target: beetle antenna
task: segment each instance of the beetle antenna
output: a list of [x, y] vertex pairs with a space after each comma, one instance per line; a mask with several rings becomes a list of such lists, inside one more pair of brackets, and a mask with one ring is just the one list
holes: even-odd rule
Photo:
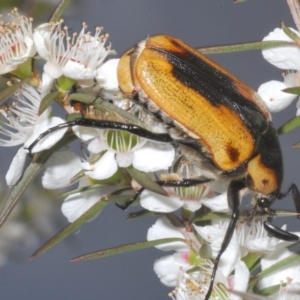
[[63, 123], [49, 129], [40, 135], [30, 146], [26, 148], [31, 155], [33, 148], [38, 142], [49, 134], [57, 130], [67, 127], [79, 126], [97, 128], [108, 129], [123, 130], [141, 137], [154, 141], [166, 143], [173, 143], [174, 141], [170, 135], [166, 133], [154, 133], [143, 128], [139, 126], [131, 124], [127, 124], [113, 121], [100, 120], [83, 118], [77, 118], [75, 120]]

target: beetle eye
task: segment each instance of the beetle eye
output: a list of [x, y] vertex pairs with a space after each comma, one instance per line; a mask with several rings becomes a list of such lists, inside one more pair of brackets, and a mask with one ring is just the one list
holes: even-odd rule
[[270, 207], [271, 202], [270, 199], [266, 198], [258, 198], [256, 204], [257, 202], [257, 206], [261, 209], [263, 210]]

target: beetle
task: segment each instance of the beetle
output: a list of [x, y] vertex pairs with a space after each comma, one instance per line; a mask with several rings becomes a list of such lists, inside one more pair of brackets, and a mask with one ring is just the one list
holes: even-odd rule
[[[219, 252], [216, 258], [207, 294], [205, 299], [209, 299], [212, 291], [219, 260], [231, 240], [239, 215], [240, 191], [249, 190], [254, 196], [256, 202], [253, 208], [253, 215], [266, 212], [272, 216], [273, 212], [270, 207], [274, 201], [292, 193], [297, 212], [300, 213], [300, 196], [297, 186], [292, 184], [287, 193], [283, 194], [280, 190], [283, 178], [283, 168], [281, 151], [275, 128], [271, 121], [270, 114], [262, 101], [256, 92], [221, 66], [180, 40], [166, 35], [157, 35], [145, 39], [129, 50], [120, 59], [117, 70], [119, 86], [125, 96], [142, 106], [166, 126], [168, 132], [163, 134], [154, 133], [132, 124], [103, 120], [95, 120], [82, 118], [56, 126], [43, 134], [31, 145], [30, 149], [43, 137], [54, 130], [64, 127], [77, 125], [124, 130], [151, 140], [176, 144], [191, 163], [197, 165], [204, 172], [207, 181], [220, 179], [229, 183], [227, 195], [229, 206], [231, 210], [229, 225]], [[275, 227], [267, 220], [263, 227], [272, 235], [280, 239], [291, 241], [299, 241], [298, 236]], [[188, 178], [180, 183], [189, 185]], [[163, 181], [158, 183], [164, 185]]]

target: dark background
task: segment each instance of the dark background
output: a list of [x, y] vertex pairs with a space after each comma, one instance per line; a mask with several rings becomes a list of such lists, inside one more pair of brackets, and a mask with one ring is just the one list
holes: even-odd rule
[[[167, 254], [154, 249], [144, 250], [102, 259], [78, 263], [69, 263], [71, 258], [88, 252], [146, 239], [147, 229], [155, 222], [154, 218], [130, 221], [126, 221], [127, 213], [111, 205], [95, 220], [86, 224], [67, 241], [61, 243], [46, 253], [31, 261], [26, 258], [21, 261], [11, 260], [2, 268], [0, 278], [0, 296], [2, 300], [11, 299], [58, 299], [90, 300], [97, 299], [169, 299], [167, 294], [170, 290], [162, 285], [152, 270], [154, 259]], [[105, 27], [105, 31], [109, 32], [112, 46], [120, 55], [134, 44], [149, 35], [163, 33], [175, 36], [196, 47], [256, 41], [260, 40], [283, 21], [290, 27], [294, 25], [285, 1], [263, 0], [251, 0], [234, 5], [231, 0], [135, 0], [79, 0], [71, 3], [64, 17], [69, 28], [79, 31], [81, 22], [86, 20], [90, 30], [99, 25]], [[263, 60], [259, 50], [248, 52], [218, 55], [212, 57], [255, 89], [262, 83], [274, 79], [281, 80], [280, 71]], [[284, 155], [285, 173], [283, 192], [287, 189], [292, 182], [299, 183], [299, 166], [300, 150], [291, 148], [292, 144], [300, 141], [299, 130], [280, 138]], [[13, 2], [29, 14], [38, 13], [35, 19], [44, 22], [49, 18], [51, 9], [43, 7], [41, 1], [19, 1]], [[2, 148], [0, 160], [2, 182], [15, 151]], [[274, 115], [273, 119], [277, 127], [296, 114], [296, 110], [294, 102], [285, 112]], [[294, 217], [287, 220], [276, 220], [277, 224], [288, 223], [291, 231], [299, 231], [300, 223]], [[278, 203], [278, 207], [294, 209], [290, 198]], [[31, 247], [24, 250], [27, 258], [33, 253], [36, 247]], [[56, 214], [62, 214], [58, 205]], [[40, 242], [46, 241], [51, 235], [43, 238]], [[58, 229], [64, 225], [58, 225]]]

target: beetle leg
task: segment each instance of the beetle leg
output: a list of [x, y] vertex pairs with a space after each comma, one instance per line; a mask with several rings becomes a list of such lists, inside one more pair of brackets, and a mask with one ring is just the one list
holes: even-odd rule
[[[264, 227], [265, 229], [270, 235], [282, 240], [292, 242], [296, 242], [300, 240], [300, 238], [296, 235], [282, 229], [276, 226], [271, 223], [272, 217], [269, 220], [264, 222]], [[300, 214], [300, 195], [299, 191], [296, 185], [292, 184], [291, 186], [285, 194], [281, 194], [279, 198], [277, 199], [280, 199], [286, 196], [291, 193], [295, 206], [297, 213]], [[296, 216], [300, 219], [300, 215]]]
[[299, 237], [296, 235], [286, 231], [278, 227], [273, 225], [270, 221], [265, 221], [264, 223], [264, 227], [267, 232], [271, 235], [278, 239], [291, 242], [295, 242], [299, 241]]
[[155, 182], [161, 186], [170, 187], [189, 187], [197, 185], [206, 183], [211, 181], [215, 179], [206, 178], [196, 179], [191, 179], [185, 178], [187, 179], [177, 180], [156, 180]]
[[288, 192], [280, 196], [282, 197], [286, 197], [285, 196], [291, 193], [292, 195], [292, 196], [298, 216], [296, 217], [300, 218], [300, 194], [298, 189], [296, 185], [294, 184], [292, 184], [288, 190]]
[[[279, 239], [286, 241], [292, 242], [296, 242], [300, 240], [298, 236], [273, 225], [270, 221], [265, 221], [264, 223], [264, 227], [267, 232], [271, 235]], [[298, 214], [300, 213], [300, 196], [299, 191], [296, 185], [292, 184], [286, 193], [280, 195], [279, 199], [286, 196], [291, 193], [295, 206], [296, 210]], [[300, 219], [300, 215], [296, 216]]]
[[238, 219], [239, 217], [239, 211], [240, 197], [239, 192], [243, 189], [245, 188], [245, 183], [242, 181], [232, 181], [229, 186], [227, 195], [228, 199], [228, 203], [229, 207], [231, 210], [230, 222], [228, 227], [224, 238], [219, 252], [215, 260], [208, 291], [205, 297], [205, 300], [209, 300], [212, 291], [217, 270], [219, 261], [222, 255], [226, 249], [230, 242]]
[[[206, 183], [211, 181], [214, 180], [209, 178], [205, 178], [203, 179], [185, 179], [177, 181], [178, 180], [157, 180], [155, 181], [158, 185], [168, 187], [188, 187]], [[125, 210], [133, 203], [134, 203], [144, 190], [145, 188], [141, 187], [135, 194], [132, 199], [123, 205], [117, 204], [116, 205], [123, 210]]]
[[72, 121], [63, 123], [49, 129], [43, 133], [27, 148], [30, 154], [34, 146], [42, 139], [49, 134], [57, 130], [68, 127], [79, 126], [98, 128], [106, 129], [110, 129], [123, 130], [141, 137], [154, 141], [169, 143], [175, 142], [170, 135], [163, 133], [163, 134], [151, 132], [139, 126], [131, 124], [127, 124], [113, 121], [100, 120], [83, 118], [78, 118]]

